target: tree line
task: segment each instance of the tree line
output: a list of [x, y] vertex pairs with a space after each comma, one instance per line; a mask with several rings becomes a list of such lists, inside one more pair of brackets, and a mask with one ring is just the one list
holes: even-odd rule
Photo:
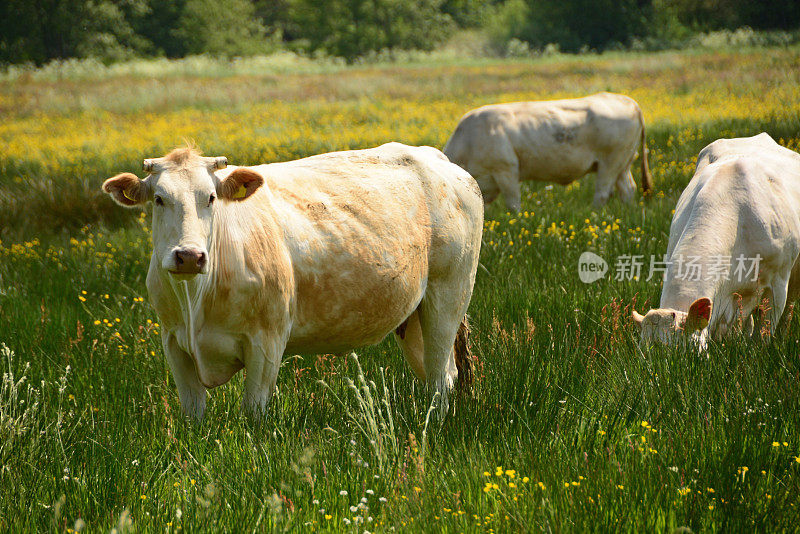
[[336, 56], [351, 60], [381, 50], [432, 50], [460, 28], [483, 29], [497, 47], [513, 40], [535, 49], [554, 44], [564, 51], [599, 50], [645, 42], [654, 47], [667, 45], [694, 33], [748, 26], [757, 30], [793, 30], [800, 27], [800, 2], [794, 0], [344, 0], [6, 0], [0, 3], [0, 64], [32, 63], [39, 65], [55, 59], [95, 57], [109, 63], [134, 57], [163, 56], [174, 58], [197, 54], [232, 57], [269, 53], [283, 47], [303, 54]]

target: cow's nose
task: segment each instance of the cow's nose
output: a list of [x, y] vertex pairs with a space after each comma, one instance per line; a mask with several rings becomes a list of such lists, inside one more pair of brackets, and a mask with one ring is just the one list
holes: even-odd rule
[[175, 273], [196, 274], [201, 272], [207, 261], [207, 256], [205, 252], [196, 249], [186, 248], [182, 248], [174, 251], [175, 259]]

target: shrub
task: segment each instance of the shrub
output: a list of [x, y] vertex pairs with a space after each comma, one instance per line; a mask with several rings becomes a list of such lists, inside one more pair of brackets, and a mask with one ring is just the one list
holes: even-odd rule
[[441, 11], [442, 0], [331, 0], [322, 10], [316, 0], [296, 0], [290, 14], [294, 25], [294, 31], [303, 42], [302, 47], [312, 53], [321, 51], [326, 54], [345, 58], [350, 63], [358, 57], [382, 50], [408, 50], [412, 49], [431, 50], [449, 36], [455, 28], [450, 16]]
[[265, 36], [265, 30], [260, 21], [256, 18], [254, 5], [249, 0], [188, 0], [175, 33], [176, 37], [183, 41], [186, 54], [207, 54], [215, 56], [246, 56], [264, 52], [269, 48]]

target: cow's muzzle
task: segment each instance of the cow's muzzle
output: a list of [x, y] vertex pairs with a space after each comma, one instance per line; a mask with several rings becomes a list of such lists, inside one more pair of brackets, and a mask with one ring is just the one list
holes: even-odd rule
[[207, 256], [206, 252], [192, 248], [178, 248], [173, 251], [173, 265], [169, 272], [173, 274], [193, 275], [203, 273], [207, 264]]

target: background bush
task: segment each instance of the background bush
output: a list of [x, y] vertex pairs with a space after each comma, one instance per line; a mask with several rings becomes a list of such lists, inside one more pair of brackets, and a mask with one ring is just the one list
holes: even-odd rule
[[13, 23], [0, 27], [0, 65], [28, 63], [40, 65], [53, 60], [93, 57], [109, 63], [133, 57], [164, 56], [172, 58], [203, 54], [220, 57], [248, 56], [269, 53], [280, 47], [311, 55], [337, 56], [352, 62], [361, 56], [387, 55], [391, 60], [399, 50], [432, 50], [451, 37], [456, 29], [477, 31], [490, 38], [494, 54], [520, 56], [547, 49], [571, 52], [625, 48], [654, 49], [706, 46], [703, 40], [729, 46], [760, 45], [759, 40], [733, 31], [745, 27], [758, 33], [769, 32], [762, 40], [771, 44], [796, 40], [797, 34], [787, 33], [800, 27], [800, 3], [793, 0], [550, 0], [332, 0], [10, 0], [0, 3], [0, 17]]
[[366, 53], [389, 49], [414, 49], [429, 50], [449, 36], [454, 26], [451, 16], [442, 11], [442, 0], [330, 0], [322, 9], [318, 0], [294, 0], [291, 11], [291, 18], [296, 27], [296, 35], [304, 41], [304, 47], [313, 52], [319, 51], [351, 60]]
[[173, 35], [183, 44], [185, 54], [201, 54], [205, 53], [218, 56], [253, 55], [264, 51], [268, 48], [265, 38], [265, 29], [261, 21], [257, 18], [254, 4], [248, 0], [226, 0], [222, 3], [217, 0], [188, 0], [183, 8], [178, 27], [173, 31]]

